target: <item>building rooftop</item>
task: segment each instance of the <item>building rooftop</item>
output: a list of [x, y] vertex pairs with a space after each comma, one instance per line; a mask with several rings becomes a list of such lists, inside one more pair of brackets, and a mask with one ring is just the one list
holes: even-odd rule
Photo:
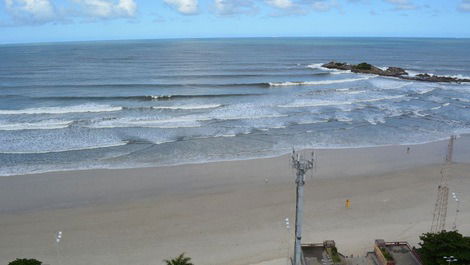
[[[386, 242], [383, 240], [376, 240], [374, 246], [374, 250], [370, 252], [365, 256], [348, 257], [338, 253], [334, 241], [330, 240], [319, 244], [302, 244], [303, 265], [343, 265], [347, 264], [354, 265], [422, 265], [417, 254], [414, 251], [407, 242]], [[387, 258], [388, 255], [392, 257]]]

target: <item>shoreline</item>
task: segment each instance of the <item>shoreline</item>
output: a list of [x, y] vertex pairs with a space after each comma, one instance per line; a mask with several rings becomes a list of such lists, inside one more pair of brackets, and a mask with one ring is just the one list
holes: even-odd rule
[[[210, 163], [217, 163], [254, 160], [259, 159], [270, 159], [279, 157], [289, 155], [292, 150], [284, 151], [278, 150], [273, 152], [273, 154], [257, 156], [249, 156], [245, 158], [219, 159], [203, 161], [196, 161], [192, 162], [190, 161], [179, 163], [173, 163], [158, 165], [149, 165], [145, 163], [139, 164], [135, 164], [134, 166], [112, 167], [100, 167], [100, 166], [88, 168], [62, 169], [41, 170], [41, 171], [17, 174], [0, 175], [0, 178], [5, 177], [32, 175], [55, 173], [62, 173], [82, 171], [105, 170], [119, 170], [138, 169], [182, 166], [189, 165], [200, 165]], [[379, 148], [417, 146], [421, 145], [432, 144], [448, 141], [448, 137], [444, 137], [437, 139], [428, 141], [412, 143], [391, 144], [375, 145], [348, 146], [328, 147], [323, 146], [297, 149], [300, 151], [307, 151], [311, 152], [313, 150], [317, 151], [340, 150], [349, 150], [360, 149]], [[470, 138], [470, 133], [462, 133], [457, 135], [457, 138]], [[78, 151], [80, 150], [69, 150], [67, 151], [62, 151], [60, 152]], [[22, 153], [6, 153], [9, 154], [24, 154]], [[45, 152], [48, 153], [61, 153], [59, 152]], [[101, 146], [96, 148], [102, 148]], [[89, 149], [95, 149], [94, 147]]]
[[[159, 265], [161, 260], [186, 252], [196, 264], [214, 264], [243, 265], [271, 261], [262, 264], [281, 264], [279, 260], [287, 256], [288, 250], [292, 253], [293, 231], [289, 237], [283, 223], [287, 216], [293, 223], [295, 210], [295, 186], [293, 173], [289, 164], [289, 154], [277, 157], [150, 168], [84, 170], [0, 177], [0, 263], [5, 263], [17, 257], [34, 257], [48, 264], [57, 264], [54, 236], [57, 231], [63, 231], [64, 237], [60, 244], [61, 258], [71, 265], [88, 264], [126, 264], [145, 265], [150, 261]], [[440, 173], [447, 147], [447, 140], [412, 146], [408, 154], [406, 145], [347, 149], [317, 149], [318, 166], [313, 177], [307, 176], [305, 190], [304, 242], [319, 242], [330, 239], [336, 240], [339, 251], [346, 255], [361, 255], [371, 248], [374, 239], [405, 240], [415, 245], [420, 234], [429, 231]], [[470, 136], [463, 136], [456, 139], [454, 157], [456, 162], [450, 170], [450, 190], [458, 193], [462, 201], [470, 201], [470, 195], [464, 192], [470, 188], [470, 179], [466, 176], [470, 169]], [[462, 204], [458, 224], [459, 231], [464, 234], [470, 234], [470, 205]], [[452, 225], [454, 214], [454, 205], [449, 201], [447, 227]], [[351, 200], [351, 209], [344, 209], [345, 199]]]

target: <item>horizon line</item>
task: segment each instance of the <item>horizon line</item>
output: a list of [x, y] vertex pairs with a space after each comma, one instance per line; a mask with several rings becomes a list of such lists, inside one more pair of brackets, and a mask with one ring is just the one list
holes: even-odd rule
[[149, 38], [111, 39], [69, 40], [45, 41], [19, 42], [0, 42], [0, 46], [15, 45], [53, 44], [70, 43], [82, 43], [101, 42], [105, 42], [146, 41], [169, 40], [203, 40], [226, 39], [275, 39], [280, 38], [291, 39], [295, 39], [322, 38], [342, 38], [346, 39], [363, 38], [371, 38], [394, 39], [457, 39], [461, 40], [470, 39], [470, 37], [439, 37], [419, 36], [415, 37], [403, 36], [252, 36], [226, 37], [220, 36], [222, 37], [171, 37], [153, 38]]

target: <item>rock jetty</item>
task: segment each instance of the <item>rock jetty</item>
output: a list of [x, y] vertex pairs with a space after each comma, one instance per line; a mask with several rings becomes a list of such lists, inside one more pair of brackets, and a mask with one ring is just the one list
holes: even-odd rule
[[381, 76], [385, 76], [394, 77], [402, 79], [409, 80], [429, 82], [446, 82], [448, 83], [453, 82], [457, 83], [470, 82], [470, 79], [458, 78], [454, 77], [446, 76], [431, 75], [426, 73], [420, 74], [411, 77], [407, 71], [401, 68], [397, 67], [389, 67], [385, 70], [379, 68], [370, 64], [364, 62], [357, 65], [337, 62], [333, 61], [322, 65], [322, 67], [329, 69], [346, 70], [356, 73], [373, 74]]

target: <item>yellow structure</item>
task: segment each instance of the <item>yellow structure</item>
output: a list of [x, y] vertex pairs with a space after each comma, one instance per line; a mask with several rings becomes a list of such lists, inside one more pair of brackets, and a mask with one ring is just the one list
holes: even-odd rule
[[349, 199], [347, 199], [346, 202], [346, 208], [350, 209], [348, 208], [350, 208], [350, 204], [351, 204]]

